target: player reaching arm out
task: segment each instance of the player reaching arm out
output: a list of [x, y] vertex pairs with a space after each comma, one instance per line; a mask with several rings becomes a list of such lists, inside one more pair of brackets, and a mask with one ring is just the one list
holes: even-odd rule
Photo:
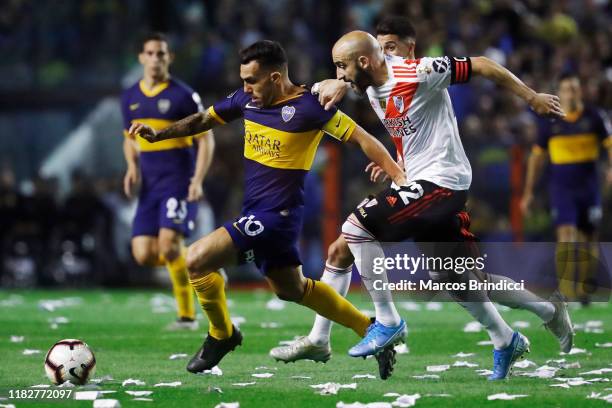
[[136, 148], [134, 140], [126, 137], [123, 143], [123, 151], [127, 166], [126, 173], [124, 177], [124, 193], [129, 198], [133, 198], [134, 188], [138, 183], [140, 178], [138, 150]]
[[[138, 134], [147, 140], [152, 143], [168, 139], [183, 137], [187, 135], [199, 133], [206, 131], [220, 124], [210, 113], [210, 108], [204, 112], [197, 113], [187, 117], [162, 130], [157, 132], [151, 127], [141, 123], [136, 123], [132, 124], [129, 130], [129, 134], [134, 136]], [[368, 158], [379, 167], [399, 186], [406, 184], [406, 180], [403, 170], [393, 160], [383, 145], [374, 137], [357, 125], [348, 140], [351, 143], [357, 144]]]

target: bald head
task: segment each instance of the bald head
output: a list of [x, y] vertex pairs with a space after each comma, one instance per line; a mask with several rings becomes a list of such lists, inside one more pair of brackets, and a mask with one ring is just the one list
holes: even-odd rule
[[363, 94], [369, 86], [378, 85], [386, 80], [387, 71], [381, 46], [375, 38], [369, 33], [362, 31], [352, 31], [341, 37], [335, 44], [332, 50], [332, 56], [336, 71], [337, 78], [345, 81], [351, 83], [354, 90], [361, 94]]
[[342, 36], [335, 44], [332, 51], [334, 57], [336, 54], [353, 59], [362, 56], [368, 57], [370, 58], [378, 56], [382, 56], [382, 50], [377, 40], [369, 33], [362, 31], [352, 31]]

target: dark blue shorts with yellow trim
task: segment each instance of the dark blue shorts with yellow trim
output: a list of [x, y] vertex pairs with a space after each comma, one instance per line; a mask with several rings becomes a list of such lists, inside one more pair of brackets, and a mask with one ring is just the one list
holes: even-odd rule
[[252, 210], [244, 211], [242, 215], [232, 221], [226, 222], [223, 226], [229, 233], [240, 253], [239, 258], [239, 263], [255, 263], [262, 273], [266, 274], [269, 269], [290, 266], [297, 266], [302, 264], [297, 246], [302, 224], [303, 214], [303, 206], [277, 211], [262, 211]]
[[601, 200], [598, 188], [596, 184], [587, 184], [578, 188], [572, 188], [554, 183], [550, 185], [550, 193], [552, 216], [555, 225], [574, 225], [580, 230], [589, 233], [594, 232], [599, 226], [602, 216]]
[[185, 237], [189, 237], [195, 226], [195, 222], [197, 215], [197, 202], [187, 202], [187, 189], [184, 191], [176, 191], [160, 189], [154, 190], [146, 190], [142, 189], [140, 194], [135, 217], [133, 222], [132, 237], [141, 235], [152, 236], [157, 236], [161, 228], [166, 228], [174, 230], [180, 233]]

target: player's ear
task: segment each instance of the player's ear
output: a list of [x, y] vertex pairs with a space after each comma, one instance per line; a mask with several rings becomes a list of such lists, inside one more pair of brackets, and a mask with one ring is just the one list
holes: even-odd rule
[[141, 51], [138, 55], [138, 60], [141, 65], [144, 65], [145, 61], [144, 59], [145, 55], [143, 51]]
[[280, 81], [282, 76], [280, 72], [276, 71], [274, 71], [270, 73], [270, 78], [271, 82], [272, 82], [276, 83]]
[[169, 52], [169, 56], [168, 60], [170, 64], [174, 62], [175, 56], [176, 55], [172, 52]]
[[359, 56], [357, 60], [357, 63], [359, 67], [363, 69], [367, 68], [370, 64], [369, 58], [365, 56]]

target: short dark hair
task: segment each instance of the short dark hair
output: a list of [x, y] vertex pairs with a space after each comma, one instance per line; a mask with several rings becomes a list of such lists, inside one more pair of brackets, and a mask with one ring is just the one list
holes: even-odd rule
[[558, 83], [559, 82], [570, 79], [578, 79], [579, 81], [579, 76], [575, 71], [569, 70], [565, 70], [567, 71], [563, 71], [559, 77]]
[[140, 50], [138, 51], [142, 52], [144, 49], [145, 44], [150, 41], [154, 41], [165, 42], [170, 46], [170, 44], [168, 38], [164, 33], [160, 32], [149, 32], [142, 36], [140, 43]]
[[400, 38], [411, 38], [416, 39], [416, 32], [413, 26], [410, 21], [406, 17], [400, 16], [384, 16], [378, 23], [376, 27], [376, 35], [396, 35]]
[[256, 61], [263, 67], [275, 69], [281, 69], [287, 67], [287, 56], [282, 46], [278, 42], [269, 40], [260, 40], [241, 50], [239, 53], [241, 64], [247, 64], [252, 61]]

